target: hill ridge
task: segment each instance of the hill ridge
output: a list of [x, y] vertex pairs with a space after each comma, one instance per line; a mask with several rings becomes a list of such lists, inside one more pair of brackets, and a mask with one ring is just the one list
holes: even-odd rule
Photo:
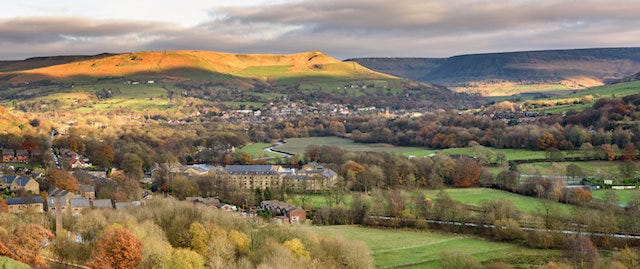
[[640, 47], [622, 47], [620, 48], [587, 48], [575, 49], [523, 51], [458, 55], [445, 58], [421, 58], [411, 57], [377, 58], [373, 57], [348, 59], [347, 61], [354, 61], [374, 70], [421, 82], [441, 84], [462, 91], [476, 91], [490, 96], [493, 89], [507, 86], [514, 88], [530, 85], [536, 90], [536, 85], [544, 85], [561, 90], [570, 90], [581, 89], [611, 83], [640, 71]]

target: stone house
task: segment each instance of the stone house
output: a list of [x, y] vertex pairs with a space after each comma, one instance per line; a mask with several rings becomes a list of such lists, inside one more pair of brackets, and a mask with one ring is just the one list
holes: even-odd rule
[[300, 207], [295, 206], [281, 201], [273, 200], [266, 201], [262, 201], [257, 209], [266, 211], [275, 216], [276, 219], [285, 223], [295, 224], [302, 222], [306, 219], [306, 211]]
[[0, 186], [4, 188], [9, 188], [11, 192], [15, 192], [22, 189], [33, 194], [39, 194], [39, 183], [34, 179], [30, 177], [14, 175], [3, 175], [1, 178]]
[[39, 213], [44, 212], [44, 207], [42, 198], [39, 196], [34, 196], [30, 197], [8, 198], [6, 202], [9, 208], [9, 213], [17, 213], [34, 212]]

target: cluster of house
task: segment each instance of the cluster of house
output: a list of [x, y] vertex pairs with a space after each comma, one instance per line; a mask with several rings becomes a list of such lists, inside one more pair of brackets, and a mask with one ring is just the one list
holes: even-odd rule
[[2, 151], [2, 162], [7, 163], [25, 163], [29, 161], [30, 153], [26, 150], [19, 149], [17, 150], [7, 148], [3, 148]]
[[[272, 218], [275, 221], [282, 224], [293, 224], [300, 223], [306, 220], [306, 216], [307, 212], [302, 208], [277, 200], [267, 200], [260, 203], [256, 210], [268, 213]], [[186, 200], [195, 204], [201, 204], [205, 206], [215, 207], [221, 210], [231, 212], [238, 211], [237, 206], [229, 204], [222, 203], [219, 199], [215, 198], [191, 197], [187, 197]], [[248, 212], [253, 210], [250, 209]]]
[[110, 199], [95, 199], [95, 187], [90, 185], [84, 185], [80, 184], [78, 192], [70, 192], [66, 190], [55, 188], [50, 189], [48, 192], [46, 204], [48, 212], [55, 213], [58, 209], [61, 212], [69, 212], [74, 215], [79, 214], [82, 210], [89, 209], [123, 209], [123, 208], [140, 206], [142, 204], [138, 201], [128, 202], [115, 202]]
[[92, 166], [92, 164], [89, 159], [71, 150], [67, 149], [62, 149], [60, 153], [68, 161], [71, 168], [87, 168]]
[[175, 173], [181, 173], [190, 176], [219, 175], [227, 177], [229, 181], [236, 183], [240, 187], [246, 189], [258, 189], [275, 188], [287, 183], [290, 187], [308, 191], [320, 191], [329, 189], [333, 186], [337, 178], [336, 172], [319, 164], [312, 163], [304, 166], [300, 169], [289, 168], [285, 168], [279, 165], [228, 165], [224, 167], [202, 164], [181, 166], [177, 165], [170, 166], [170, 172]]
[[30, 210], [36, 212], [41, 212], [44, 210], [42, 198], [36, 195], [39, 193], [39, 184], [33, 177], [17, 175], [0, 175], [0, 190], [12, 192], [13, 193], [24, 192], [32, 196], [24, 197], [17, 197], [7, 198], [6, 202], [9, 207], [9, 212], [16, 213]]
[[273, 215], [275, 220], [280, 223], [287, 223], [294, 224], [302, 222], [306, 219], [306, 211], [300, 207], [297, 207], [281, 201], [275, 200], [270, 200], [266, 201], [262, 201], [259, 205], [258, 209], [261, 210], [266, 211]]
[[7, 198], [6, 202], [9, 208], [9, 213], [38, 212], [42, 212], [47, 211], [53, 213], [59, 208], [63, 212], [70, 212], [75, 215], [84, 209], [106, 208], [119, 209], [134, 206], [139, 206], [141, 202], [115, 202], [109, 199], [95, 199], [95, 186], [79, 184], [79, 191], [73, 192], [57, 188], [53, 188], [48, 191], [46, 201], [43, 201], [42, 197], [38, 196], [39, 192], [39, 183], [31, 177], [18, 175], [0, 175], [0, 190], [8, 190], [14, 193], [25, 191], [29, 196]]

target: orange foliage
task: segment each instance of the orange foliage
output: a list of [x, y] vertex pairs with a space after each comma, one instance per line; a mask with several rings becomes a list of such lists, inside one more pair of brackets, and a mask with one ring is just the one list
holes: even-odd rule
[[58, 188], [74, 192], [78, 190], [78, 182], [76, 178], [68, 172], [64, 170], [57, 169], [49, 170], [49, 173], [46, 178], [47, 181], [51, 183]]
[[455, 170], [452, 176], [453, 185], [457, 187], [469, 187], [476, 186], [479, 180], [481, 171], [480, 167], [477, 161], [473, 159], [469, 158], [463, 157], [456, 162]]
[[627, 143], [622, 151], [622, 160], [629, 161], [633, 161], [637, 160], [638, 151], [634, 145], [632, 144], [634, 143]]
[[4, 213], [8, 212], [9, 207], [8, 206], [5, 200], [1, 197], [0, 198], [0, 212], [6, 212]]
[[105, 230], [96, 241], [96, 245], [93, 254], [93, 259], [88, 265], [93, 268], [118, 269], [135, 268], [142, 258], [142, 245], [139, 239], [131, 232], [124, 228], [114, 227], [110, 227]]
[[43, 247], [44, 243], [53, 238], [54, 236], [52, 232], [45, 228], [37, 224], [29, 224], [20, 226], [14, 231], [12, 235], [3, 242], [0, 242], [0, 255], [7, 256], [15, 260], [37, 267], [44, 266], [45, 262], [43, 258], [38, 255], [38, 253]]
[[616, 155], [616, 154], [613, 150], [612, 146], [610, 145], [602, 145], [602, 149], [605, 153], [607, 158], [607, 160], [611, 161], [615, 159]]

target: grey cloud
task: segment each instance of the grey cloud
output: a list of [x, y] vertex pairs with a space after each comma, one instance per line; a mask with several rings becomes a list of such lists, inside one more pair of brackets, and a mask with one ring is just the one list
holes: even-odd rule
[[640, 1], [615, 1], [594, 0], [570, 1], [550, 1], [517, 0], [507, 1], [468, 0], [392, 0], [308, 0], [268, 5], [219, 8], [211, 11], [211, 19], [192, 27], [181, 27], [160, 22], [94, 20], [87, 18], [31, 18], [0, 20], [0, 58], [16, 58], [24, 56], [134, 51], [139, 50], [199, 49], [243, 53], [289, 53], [312, 50], [321, 50], [339, 58], [371, 56], [416, 56], [420, 57], [449, 56], [458, 54], [503, 51], [614, 46], [640, 46]]
[[127, 35], [125, 34], [152, 32], [165, 28], [166, 24], [149, 22], [117, 21], [94, 20], [83, 18], [39, 17], [41, 18], [21, 18], [0, 20], [0, 43], [4, 44], [13, 43], [17, 44], [30, 43], [55, 42], [62, 41], [69, 38], [87, 39], [100, 38]]

